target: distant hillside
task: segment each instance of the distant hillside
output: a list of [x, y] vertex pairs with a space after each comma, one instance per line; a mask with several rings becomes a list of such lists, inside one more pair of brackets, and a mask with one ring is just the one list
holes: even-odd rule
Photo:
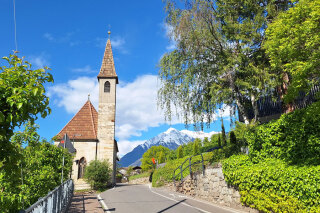
[[122, 167], [133, 166], [141, 165], [141, 160], [142, 156], [149, 148], [153, 146], [157, 146], [161, 145], [168, 148], [172, 150], [183, 144], [193, 141], [196, 137], [197, 138], [203, 139], [205, 137], [211, 138], [211, 135], [218, 133], [216, 132], [205, 133], [203, 132], [197, 132], [186, 130], [179, 131], [173, 128], [169, 128], [166, 132], [161, 133], [158, 135], [148, 140], [143, 144], [139, 145], [136, 147], [130, 152], [123, 156], [119, 162], [119, 163]]

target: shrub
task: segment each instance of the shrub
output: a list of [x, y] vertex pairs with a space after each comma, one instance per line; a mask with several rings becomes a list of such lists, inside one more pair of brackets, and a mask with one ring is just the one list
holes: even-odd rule
[[281, 212], [285, 211], [290, 212], [295, 212], [294, 209], [302, 209], [304, 210], [319, 209], [320, 203], [320, 166], [305, 166], [289, 165], [283, 160], [271, 158], [266, 158], [258, 162], [254, 162], [250, 160], [249, 156], [243, 155], [235, 155], [223, 161], [223, 171], [226, 181], [230, 184], [239, 188], [243, 203], [256, 208], [262, 211], [266, 211]]
[[[191, 156], [186, 156], [186, 157], [178, 159], [172, 161], [168, 161], [164, 167], [156, 169], [153, 174], [152, 182], [152, 186], [157, 187], [157, 186], [161, 186], [168, 182], [172, 182], [173, 180], [173, 174], [174, 170], [178, 167], [186, 160]], [[212, 157], [213, 153], [209, 152], [211, 153], [204, 153], [203, 156], [205, 163], [205, 164], [209, 164], [209, 161]], [[193, 157], [191, 162], [194, 163], [194, 162], [198, 162], [202, 159], [200, 155], [197, 156]], [[192, 167], [193, 172], [197, 171], [201, 169], [201, 164], [197, 164]], [[185, 169], [183, 172], [183, 177], [185, 177], [190, 174], [189, 173], [189, 169]], [[177, 174], [181, 171], [177, 170], [174, 175], [178, 175], [175, 180], [180, 180], [181, 176]], [[188, 166], [188, 162], [187, 161], [184, 165], [185, 168], [187, 164]]]
[[311, 164], [318, 165], [320, 162], [320, 101], [314, 103], [307, 108], [295, 111], [291, 113], [282, 115], [278, 120], [256, 127], [254, 131], [249, 132], [246, 136], [249, 146], [249, 150], [251, 158], [264, 158], [270, 156], [277, 158], [283, 159], [292, 164], [304, 164], [306, 165]]
[[109, 162], [106, 160], [101, 161], [97, 160], [95, 160], [90, 162], [85, 171], [84, 177], [90, 184], [93, 189], [98, 190], [102, 190], [106, 189], [109, 184], [110, 186], [111, 180], [111, 173], [112, 171]]
[[[142, 164], [141, 166], [143, 171], [147, 171], [154, 168], [153, 161], [152, 163], [152, 158], [156, 158], [155, 159], [158, 163], [162, 162], [159, 160], [163, 160], [166, 161], [166, 156], [168, 156], [170, 152], [170, 151], [167, 147], [159, 146], [153, 146], [145, 152], [142, 157], [142, 161], [141, 159]], [[163, 152], [162, 156], [164, 157], [164, 159], [160, 159], [161, 152], [162, 154]]]

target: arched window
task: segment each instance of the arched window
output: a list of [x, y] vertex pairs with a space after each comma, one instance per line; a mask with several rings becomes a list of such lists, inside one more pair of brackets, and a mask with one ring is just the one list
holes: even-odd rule
[[83, 156], [79, 161], [78, 166], [78, 179], [83, 178], [83, 177], [85, 170], [86, 164], [86, 160]]
[[110, 91], [110, 82], [108, 81], [106, 81], [104, 85], [104, 92], [109, 93]]

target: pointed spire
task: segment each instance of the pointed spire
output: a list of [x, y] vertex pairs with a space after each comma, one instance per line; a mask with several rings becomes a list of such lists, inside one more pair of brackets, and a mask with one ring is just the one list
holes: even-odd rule
[[116, 78], [118, 84], [118, 79], [115, 69], [114, 63], [112, 50], [111, 43], [110, 39], [108, 39], [105, 50], [100, 71], [100, 72], [97, 77], [100, 78]]

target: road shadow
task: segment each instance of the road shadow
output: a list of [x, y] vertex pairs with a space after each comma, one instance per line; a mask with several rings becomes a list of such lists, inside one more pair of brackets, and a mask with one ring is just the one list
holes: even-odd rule
[[173, 208], [173, 207], [178, 205], [183, 202], [187, 200], [185, 199], [184, 199], [180, 201], [162, 210], [157, 212], [157, 213], [161, 213], [167, 211], [169, 209]]

